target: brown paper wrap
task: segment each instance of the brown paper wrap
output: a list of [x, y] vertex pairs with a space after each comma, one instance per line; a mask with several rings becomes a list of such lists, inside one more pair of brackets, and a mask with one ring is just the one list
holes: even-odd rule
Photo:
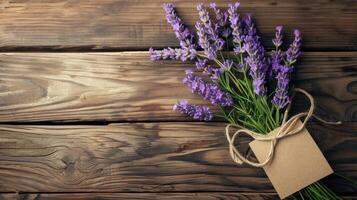
[[[333, 171], [329, 164], [309, 133], [305, 127], [300, 133], [278, 142], [275, 149], [275, 155], [269, 164], [263, 167], [264, 170], [281, 199], [285, 198], [298, 191], [328, 175], [332, 174]], [[266, 152], [268, 152], [270, 147], [269, 142], [254, 140], [249, 145], [260, 163], [266, 158]], [[278, 130], [276, 130], [268, 134], [276, 134]], [[297, 126], [302, 124], [302, 121], [297, 122]]]
[[[293, 116], [288, 121], [287, 118], [290, 107], [289, 105], [284, 114], [284, 118], [281, 126], [273, 131], [265, 135], [254, 132], [238, 125], [234, 125], [230, 124], [226, 126], [226, 134], [229, 145], [230, 154], [232, 158], [236, 163], [241, 164], [245, 163], [255, 167], [262, 167], [266, 173], [280, 197], [284, 198], [319, 180], [333, 172], [330, 166], [309, 133], [305, 127], [308, 120], [313, 116], [314, 106], [314, 99], [309, 93], [301, 89], [296, 88], [295, 91], [304, 94], [310, 101], [311, 106], [308, 112], [299, 113]], [[240, 153], [235, 146], [235, 142], [243, 133], [254, 138], [254, 141], [249, 144], [257, 158], [258, 162], [251, 161]], [[326, 124], [338, 124], [341, 122], [327, 122], [315, 116], [314, 117]], [[231, 127], [237, 128], [233, 135], [229, 132]]]

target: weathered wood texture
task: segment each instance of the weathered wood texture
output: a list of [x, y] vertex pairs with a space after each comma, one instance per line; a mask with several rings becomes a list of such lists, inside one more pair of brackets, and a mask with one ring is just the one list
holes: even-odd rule
[[[165, 20], [165, 14], [160, 6], [168, 0], [103, 0], [99, 1], [91, 0], [87, 1], [69, 0], [47, 0], [43, 1], [33, 0], [2, 0], [0, 4], [0, 49], [59, 49], [63, 48], [82, 49], [138, 49], [142, 50], [152, 46], [156, 47], [173, 46], [179, 45], [173, 33]], [[265, 44], [270, 46], [275, 26], [282, 24], [286, 26], [288, 32], [292, 32], [293, 28], [297, 28], [301, 30], [304, 36], [304, 49], [339, 49], [343, 50], [350, 49], [357, 49], [357, 38], [356, 34], [357, 24], [357, 2], [353, 0], [340, 0], [336, 1], [324, 0], [305, 0], [301, 1], [287, 0], [259, 0], [253, 1], [241, 0], [241, 13], [253, 13]], [[177, 4], [179, 14], [186, 23], [192, 27], [198, 18], [194, 3], [189, 0], [181, 0], [179, 1], [170, 1]], [[220, 7], [225, 7], [231, 0], [216, 1]], [[206, 4], [212, 1], [202, 0]]]
[[[120, 199], [131, 200], [142, 200], [146, 199], [155, 200], [205, 200], [266, 200], [274, 200], [279, 199], [277, 195], [273, 193], [246, 193], [216, 192], [210, 192], [208, 193], [109, 193], [111, 194], [105, 193], [55, 193], [47, 194], [49, 193], [33, 194], [0, 194], [0, 200], [61, 200], [116, 200]], [[341, 196], [345, 200], [350, 200], [357, 198], [353, 196]]]
[[[273, 193], [235, 193], [223, 192], [219, 193], [215, 192], [211, 192], [209, 193], [109, 193], [87, 193], [53, 194], [4, 194], [0, 195], [0, 200], [12, 200], [16, 199], [21, 200], [119, 200], [117, 199], [133, 200], [131, 199], [142, 200], [147, 199], [154, 200], [158, 199], [163, 200], [221, 200], [237, 200], [235, 199], [244, 200], [274, 200], [279, 199], [277, 195]], [[348, 197], [345, 199], [349, 199]]]
[[[61, 200], [116, 200], [120, 199], [131, 200], [142, 200], [146, 199], [155, 200], [220, 200], [274, 200], [278, 199], [278, 195], [274, 193], [242, 193], [220, 192], [208, 192], [202, 193], [203, 192], [199, 193], [50, 193], [30, 194], [26, 193], [22, 194], [0, 194], [0, 200]], [[350, 196], [342, 196], [342, 199], [349, 200], [356, 199], [357, 197], [352, 195]]]
[[[164, 123], [146, 123], [112, 124], [108, 126], [19, 126], [0, 125], [0, 191], [5, 192], [138, 192], [226, 191], [245, 192], [274, 192], [273, 188], [261, 169], [244, 166], [238, 166], [231, 161], [228, 153], [226, 139], [223, 132], [224, 124], [220, 123]], [[316, 124], [307, 127], [317, 140], [320, 147], [336, 171], [351, 178], [357, 178], [357, 157], [355, 149], [357, 142], [357, 125], [355, 121], [339, 126], [323, 126]], [[326, 180], [331, 187], [339, 192], [354, 192], [353, 188], [333, 175]], [[248, 143], [248, 138], [243, 138], [239, 145]]]
[[[195, 103], [203, 103], [198, 96], [193, 95], [181, 82], [184, 75], [184, 70], [195, 65], [190, 63], [183, 64], [175, 61], [163, 61], [153, 62], [148, 59], [148, 54], [144, 52], [126, 52], [122, 53], [0, 53], [0, 121], [4, 122], [15, 121], [20, 122], [43, 121], [88, 121], [92, 120], [123, 121], [140, 121], [145, 120], [156, 121], [189, 120], [178, 113], [172, 111], [172, 106], [179, 98], [186, 98]], [[302, 63], [296, 67], [295, 82], [297, 86], [308, 90], [317, 99], [317, 114], [324, 116], [328, 116], [345, 121], [357, 121], [357, 52], [330, 52], [318, 53], [304, 53]], [[307, 108], [301, 105], [306, 104], [306, 101], [297, 101], [296, 112]]]

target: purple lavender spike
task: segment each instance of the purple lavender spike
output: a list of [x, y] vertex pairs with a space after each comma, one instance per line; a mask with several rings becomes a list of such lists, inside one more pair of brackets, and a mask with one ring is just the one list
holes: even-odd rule
[[197, 55], [196, 49], [196, 45], [194, 43], [194, 36], [192, 32], [184, 25], [182, 21], [177, 15], [174, 9], [174, 5], [170, 3], [168, 3], [163, 5], [163, 7], [166, 13], [166, 18], [168, 22], [172, 27], [178, 40], [179, 40], [181, 48], [179, 49], [174, 49], [168, 48], [161, 51], [150, 49], [151, 57], [152, 60], [167, 59], [179, 59], [183, 61], [195, 59]]
[[244, 39], [243, 31], [241, 22], [239, 14], [238, 15], [237, 11], [240, 5], [238, 1], [237, 3], [233, 4], [229, 4], [228, 12], [231, 30], [232, 30], [233, 39], [233, 43], [235, 47], [234, 50], [235, 53], [238, 54], [244, 53], [244, 49], [242, 47], [242, 43]]
[[187, 100], [180, 100], [178, 103], [173, 106], [173, 110], [177, 110], [181, 112], [182, 114], [186, 114], [186, 115], [198, 120], [204, 121], [208, 121], [212, 120], [213, 116], [212, 112], [210, 111], [209, 107], [205, 106], [201, 106], [189, 104]]
[[223, 39], [219, 37], [219, 30], [220, 26], [218, 24], [214, 24], [211, 20], [208, 12], [204, 7], [202, 3], [197, 5], [197, 9], [199, 13], [199, 17], [201, 22], [196, 23], [196, 28], [198, 33], [200, 46], [204, 49], [205, 53], [208, 57], [210, 59], [215, 59], [217, 55], [217, 51], [222, 50], [225, 43]]
[[213, 105], [219, 105], [223, 107], [233, 105], [233, 100], [231, 96], [227, 93], [222, 91], [219, 87], [219, 86], [213, 83], [209, 83], [205, 82], [202, 78], [194, 75], [192, 70], [190, 70], [192, 69], [186, 70], [186, 75], [183, 81], [183, 83], [189, 87], [193, 93], [196, 93], [203, 97], [203, 99], [210, 101]]
[[286, 61], [287, 61], [289, 65], [293, 64], [300, 55], [301, 54], [300, 50], [301, 42], [301, 36], [300, 31], [296, 29], [295, 31], [294, 29], [294, 35], [295, 37], [293, 42], [290, 46], [286, 53]]
[[271, 70], [269, 76], [271, 78], [272, 78], [274, 74], [278, 73], [279, 69], [280, 67], [281, 69], [281, 63], [283, 58], [283, 54], [281, 50], [280, 49], [281, 46], [283, 41], [282, 40], [282, 34], [283, 28], [282, 26], [278, 26], [276, 28], [276, 32], [274, 40], [273, 38], [273, 43], [275, 47], [275, 50], [272, 51], [271, 58]]

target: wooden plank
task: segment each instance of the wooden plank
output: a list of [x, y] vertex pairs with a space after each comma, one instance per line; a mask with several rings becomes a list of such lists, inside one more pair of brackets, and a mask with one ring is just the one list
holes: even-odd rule
[[[114, 124], [107, 126], [48, 126], [0, 125], [0, 192], [7, 192], [142, 192], [185, 192], [208, 191], [255, 192], [274, 192], [269, 180], [265, 176], [263, 170], [247, 166], [238, 166], [231, 161], [228, 152], [226, 139], [223, 132], [225, 124], [217, 123], [133, 123], [129, 124]], [[351, 178], [357, 178], [357, 155], [355, 149], [357, 142], [357, 122], [336, 126], [309, 125], [308, 128], [317, 140], [319, 145], [336, 172], [340, 173]], [[339, 192], [351, 192], [356, 191], [345, 182], [331, 175], [326, 181], [335, 190]], [[247, 144], [249, 138], [242, 138], [238, 144]]]
[[[125, 52], [121, 53], [0, 53], [0, 121], [4, 122], [59, 121], [140, 121], [144, 120], [153, 121], [174, 121], [189, 120], [182, 115], [172, 111], [172, 106], [178, 99], [185, 98], [194, 103], [203, 103], [198, 96], [192, 94], [181, 82], [184, 75], [184, 70], [195, 65], [188, 63], [182, 63], [175, 61], [149, 61], [147, 52]], [[308, 90], [316, 98], [317, 108], [317, 114], [329, 118], [351, 121], [357, 121], [357, 52], [304, 52], [301, 64], [296, 67], [295, 81], [297, 86]], [[297, 101], [296, 111], [306, 110], [306, 101]]]
[[0, 194], [0, 200], [16, 199], [27, 200], [91, 200], [116, 200], [120, 199], [131, 200], [129, 199], [144, 200], [150, 199], [171, 200], [173, 199], [178, 200], [215, 200], [228, 199], [234, 200], [238, 199], [243, 200], [273, 200], [279, 197], [274, 193], [244, 193], [212, 192], [207, 193], [82, 193], [52, 194], [54, 193], [46, 194]]
[[[66, 193], [57, 194], [59, 193], [42, 194], [44, 193], [36, 194], [0, 194], [0, 200], [11, 200], [15, 199], [22, 200], [99, 200], [116, 200], [120, 199], [133, 200], [131, 199], [140, 200], [152, 199], [169, 200], [173, 200], [171, 199], [180, 200], [223, 200], [221, 199], [234, 200], [238, 199], [241, 200], [274, 200], [279, 199], [277, 195], [273, 193], [246, 193], [216, 192], [212, 192], [206, 193], [207, 192], [203, 193]], [[356, 197], [351, 195], [352, 196], [341, 196], [345, 200], [349, 200], [356, 199]]]
[[[33, 0], [17, 1], [3, 0], [0, 4], [0, 46], [1, 50], [18, 49], [70, 49], [74, 50], [83, 49], [138, 49], [143, 50], [152, 47], [177, 46], [178, 42], [167, 23], [161, 5], [168, 0], [134, 0], [130, 1], [124, 0], [79, 1], [65, 0], [47, 0], [43, 1]], [[259, 0], [255, 1], [241, 0], [241, 13], [254, 13], [254, 15], [265, 44], [271, 46], [271, 39], [275, 26], [282, 24], [286, 26], [288, 32], [292, 32], [293, 28], [301, 29], [304, 37], [304, 49], [338, 49], [345, 50], [357, 49], [356, 31], [357, 27], [357, 3], [353, 0], [341, 0], [337, 1], [317, 0], [313, 1], [307, 0], [297, 2], [293, 0]], [[185, 22], [192, 27], [197, 19], [196, 3], [188, 0], [174, 1], [178, 8], [178, 12]], [[219, 7], [224, 7], [233, 1], [227, 0], [217, 1]], [[212, 1], [201, 0], [207, 4]]]

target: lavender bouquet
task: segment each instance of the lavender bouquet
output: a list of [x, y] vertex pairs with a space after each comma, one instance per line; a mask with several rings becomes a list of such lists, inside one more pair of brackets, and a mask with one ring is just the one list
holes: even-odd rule
[[[202, 3], [197, 6], [199, 20], [195, 25], [197, 35], [190, 31], [176, 14], [173, 4], [164, 4], [167, 22], [171, 25], [180, 44], [179, 48], [167, 48], [160, 50], [150, 49], [151, 60], [172, 59], [184, 61], [195, 61], [196, 69], [188, 69], [182, 82], [195, 93], [219, 108], [221, 112], [215, 116], [222, 117], [231, 124], [243, 127], [261, 134], [266, 134], [282, 125], [285, 112], [292, 99], [293, 88], [290, 83], [291, 75], [297, 60], [300, 55], [301, 37], [299, 30], [294, 30], [294, 40], [286, 51], [282, 51], [283, 35], [283, 26], [277, 26], [273, 42], [275, 49], [268, 53], [262, 44], [250, 14], [243, 16], [237, 13], [240, 3], [230, 4], [227, 10], [218, 9], [215, 3], [211, 3], [207, 9]], [[290, 198], [299, 199], [341, 199], [320, 181], [318, 181], [294, 194]], [[214, 115], [208, 106], [192, 105], [186, 100], [181, 100], [172, 108], [197, 120], [209, 121], [213, 119]], [[197, 76], [199, 72], [203, 72], [203, 76]]]

